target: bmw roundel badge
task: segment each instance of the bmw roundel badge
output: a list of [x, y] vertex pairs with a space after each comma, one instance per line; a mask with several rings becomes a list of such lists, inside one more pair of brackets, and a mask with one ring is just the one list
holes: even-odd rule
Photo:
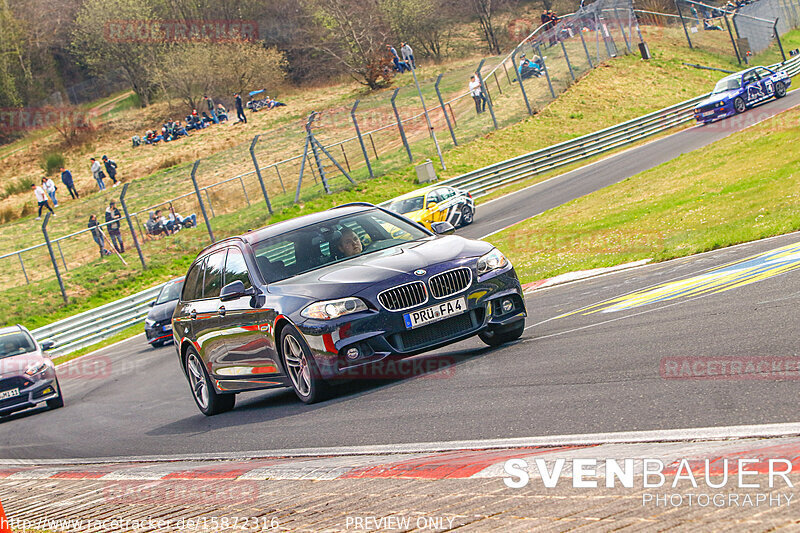
[[422, 269], [418, 269], [414, 271], [414, 274], [418, 276], [423, 276], [426, 274], [426, 270]]

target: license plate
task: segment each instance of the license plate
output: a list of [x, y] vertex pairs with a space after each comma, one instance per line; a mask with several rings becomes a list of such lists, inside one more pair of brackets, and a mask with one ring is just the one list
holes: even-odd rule
[[714, 113], [713, 109], [712, 111], [709, 111], [702, 113], [702, 116], [712, 116]]
[[409, 312], [403, 315], [406, 327], [410, 329], [423, 325], [438, 321], [467, 311], [466, 299], [464, 297], [448, 301], [416, 311]]
[[0, 400], [8, 399], [9, 398], [16, 397], [20, 395], [19, 388], [9, 390], [0, 392]]
[[168, 324], [163, 326], [163, 331], [172, 331], [172, 325], [170, 324]]

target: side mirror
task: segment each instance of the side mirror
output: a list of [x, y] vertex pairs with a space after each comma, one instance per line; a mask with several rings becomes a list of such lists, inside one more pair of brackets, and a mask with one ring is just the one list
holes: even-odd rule
[[155, 303], [155, 299], [154, 301], [152, 301], [147, 305], [150, 307], [154, 307]]
[[45, 340], [40, 343], [40, 344], [43, 351], [52, 350], [55, 346], [55, 342], [51, 340]]
[[256, 293], [254, 288], [245, 289], [244, 283], [240, 280], [236, 280], [224, 286], [220, 292], [220, 297], [221, 301], [230, 301], [245, 296], [250, 296]]
[[437, 203], [432, 201], [427, 203], [427, 209], [432, 209], [436, 207], [437, 205]]
[[434, 222], [430, 225], [434, 233], [440, 235], [450, 235], [454, 233], [455, 229], [453, 225], [449, 222], [446, 221]]

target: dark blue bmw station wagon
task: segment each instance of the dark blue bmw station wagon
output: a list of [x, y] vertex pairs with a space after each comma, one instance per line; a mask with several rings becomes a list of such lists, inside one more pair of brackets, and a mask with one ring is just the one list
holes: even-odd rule
[[173, 317], [173, 334], [180, 361], [199, 409], [208, 416], [233, 409], [236, 392], [290, 386], [304, 403], [322, 400], [328, 394], [330, 383], [347, 376], [350, 370], [388, 358], [410, 356], [477, 335], [491, 347], [512, 341], [523, 335], [526, 312], [520, 283], [511, 264], [501, 252], [488, 243], [455, 236], [449, 222], [434, 223], [432, 233], [420, 225], [390, 211], [361, 202], [290, 220], [215, 243], [201, 252], [186, 274], [184, 287]]

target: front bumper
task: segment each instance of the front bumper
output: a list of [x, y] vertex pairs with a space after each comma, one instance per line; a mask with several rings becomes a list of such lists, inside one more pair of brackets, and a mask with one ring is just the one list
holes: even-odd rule
[[[526, 313], [522, 289], [513, 267], [509, 266], [505, 269], [487, 274], [478, 279], [474, 277], [470, 286], [464, 291], [435, 301], [431, 300], [414, 308], [401, 311], [389, 311], [383, 308], [372, 294], [360, 296], [369, 302], [371, 310], [330, 321], [308, 319], [297, 325], [307, 341], [323, 379], [347, 378], [353, 369], [378, 362], [391, 356], [402, 358], [429, 351], [471, 337], [492, 326], [503, 326], [525, 319]], [[403, 314], [459, 297], [466, 297], [467, 312], [411, 329], [406, 327]], [[455, 267], [451, 264], [444, 268], [430, 268], [430, 276]], [[511, 301], [512, 309], [503, 309], [502, 301]], [[357, 355], [353, 356], [353, 348], [357, 349]]]
[[[171, 322], [168, 324], [160, 324], [158, 323], [152, 326], [145, 325], [145, 332], [148, 343], [153, 344], [157, 342], [165, 343], [173, 339], [173, 335]], [[163, 329], [166, 325], [170, 326], [168, 330]]]
[[735, 113], [732, 102], [726, 102], [723, 106], [708, 108], [700, 108], [699, 111], [695, 109], [695, 120], [699, 123], [708, 123], [734, 115]]
[[14, 412], [34, 407], [39, 404], [55, 398], [59, 396], [60, 392], [56, 383], [55, 372], [51, 370], [47, 370], [42, 376], [11, 378], [0, 380], [0, 392], [15, 388], [19, 388], [19, 395], [11, 398], [0, 400], [0, 415], [7, 415]]

